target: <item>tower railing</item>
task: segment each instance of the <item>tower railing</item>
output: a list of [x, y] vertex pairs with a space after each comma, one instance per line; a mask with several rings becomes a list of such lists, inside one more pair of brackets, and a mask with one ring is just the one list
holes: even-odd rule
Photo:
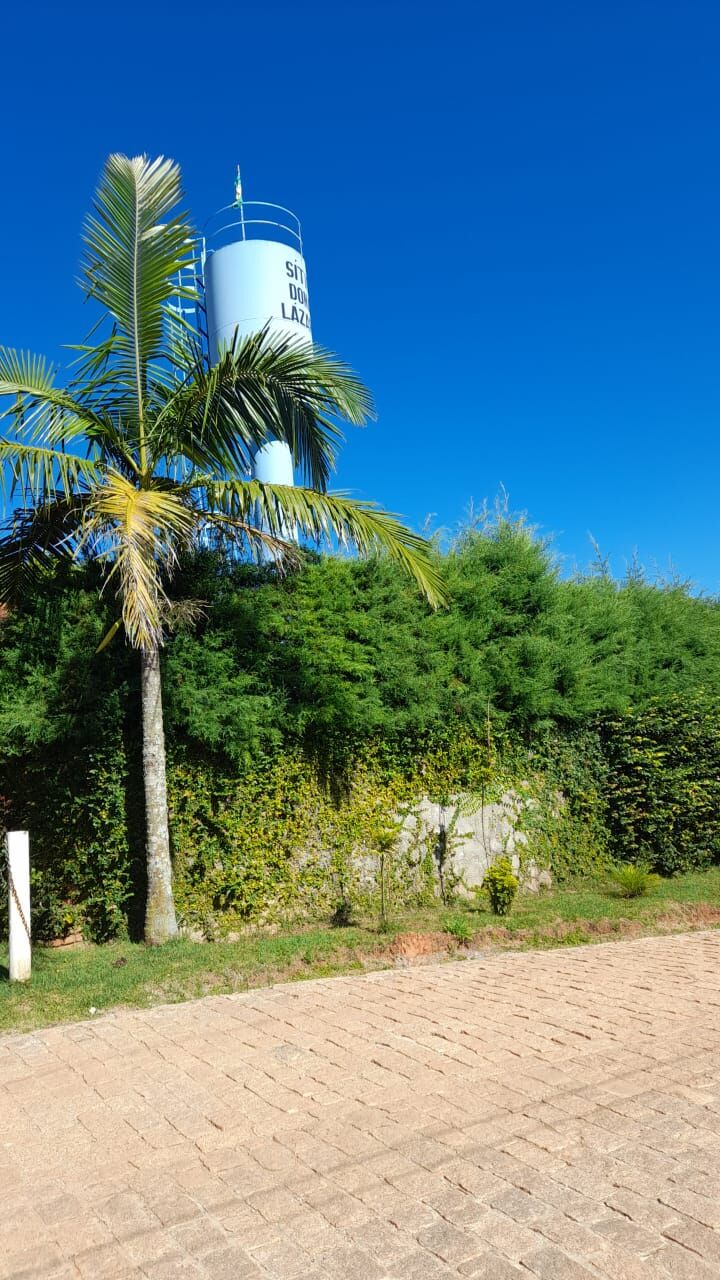
[[203, 262], [207, 255], [229, 244], [242, 240], [270, 240], [287, 245], [302, 254], [303, 246], [300, 220], [292, 211], [283, 206], [269, 202], [255, 201], [245, 201], [224, 207], [212, 216], [205, 225], [202, 236], [202, 252]]

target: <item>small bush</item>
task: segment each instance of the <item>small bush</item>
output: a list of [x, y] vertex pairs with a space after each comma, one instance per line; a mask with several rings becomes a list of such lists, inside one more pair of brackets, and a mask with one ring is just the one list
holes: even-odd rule
[[465, 945], [470, 941], [473, 935], [473, 930], [467, 919], [461, 916], [450, 916], [443, 919], [443, 927], [444, 931], [453, 936], [458, 943]]
[[627, 865], [614, 869], [611, 873], [611, 882], [617, 894], [624, 898], [636, 898], [644, 896], [659, 887], [661, 883], [661, 877], [640, 866]]
[[519, 886], [518, 881], [513, 872], [512, 865], [509, 858], [503, 857], [492, 864], [485, 874], [483, 881], [483, 887], [487, 892], [491, 908], [494, 914], [502, 916], [509, 914]]

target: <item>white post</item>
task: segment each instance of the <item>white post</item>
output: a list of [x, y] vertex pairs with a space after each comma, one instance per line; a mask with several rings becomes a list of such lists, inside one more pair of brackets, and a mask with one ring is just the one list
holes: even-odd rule
[[7, 846], [7, 862], [9, 885], [9, 981], [27, 981], [31, 975], [30, 902], [29, 834], [25, 831], [8, 831], [6, 836]]

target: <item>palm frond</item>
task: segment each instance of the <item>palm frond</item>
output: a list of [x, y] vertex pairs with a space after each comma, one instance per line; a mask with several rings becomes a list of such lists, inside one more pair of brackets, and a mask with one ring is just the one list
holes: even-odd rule
[[15, 441], [0, 438], [0, 482], [5, 488], [8, 474], [11, 480], [10, 493], [20, 490], [24, 502], [45, 503], [50, 495], [60, 492], [67, 499], [73, 498], [83, 486], [92, 486], [100, 481], [102, 472], [93, 460], [52, 448], [25, 444]]
[[63, 494], [55, 494], [37, 506], [16, 509], [0, 531], [0, 599], [7, 602], [21, 600], [25, 591], [43, 580], [50, 570], [53, 562], [62, 557], [72, 557], [76, 551], [78, 533], [88, 499], [84, 496], [67, 497]]
[[303, 551], [295, 540], [287, 538], [287, 528], [283, 532], [283, 536], [272, 534], [253, 519], [246, 520], [216, 511], [206, 511], [203, 515], [203, 532], [206, 539], [215, 549], [229, 551], [231, 557], [239, 551], [249, 553], [253, 558], [272, 563], [281, 574], [288, 570], [299, 568], [303, 560]]
[[92, 493], [83, 526], [82, 544], [110, 566], [108, 578], [116, 580], [123, 621], [130, 642], [137, 647], [151, 647], [161, 642], [163, 619], [168, 603], [162, 577], [173, 570], [180, 552], [190, 544], [197, 525], [197, 514], [182, 496], [168, 482], [158, 480], [152, 488], [137, 488], [120, 473], [108, 470], [102, 485]]
[[194, 627], [207, 613], [207, 602], [197, 599], [184, 598], [168, 601], [163, 613], [163, 620], [169, 631], [175, 632]]
[[94, 211], [87, 220], [84, 235], [86, 251], [81, 277], [88, 295], [98, 301], [112, 318], [116, 328], [112, 348], [107, 352], [127, 393], [134, 397], [136, 419], [144, 421], [149, 362], [163, 355], [165, 307], [170, 298], [194, 296], [194, 291], [179, 285], [179, 272], [192, 261], [192, 229], [183, 216], [169, 216], [181, 197], [180, 170], [174, 162], [161, 157], [153, 161], [144, 156], [132, 158], [117, 154], [109, 156], [95, 199]]
[[54, 382], [55, 370], [45, 356], [27, 351], [4, 347], [0, 348], [0, 394], [30, 395], [43, 398], [56, 394], [64, 397], [62, 392], [58, 393]]
[[352, 547], [362, 555], [384, 552], [413, 578], [431, 605], [435, 608], [445, 600], [445, 593], [438, 568], [432, 561], [426, 541], [406, 528], [397, 516], [386, 512], [371, 502], [355, 500], [343, 493], [320, 493], [312, 489], [265, 484], [255, 481], [216, 480], [207, 482], [204, 486], [207, 510], [220, 512], [226, 517], [250, 523], [281, 542], [288, 542], [287, 530], [293, 528], [318, 543], [337, 541], [341, 547]]
[[0, 396], [12, 397], [11, 403], [6, 406], [1, 416], [14, 418], [15, 432], [29, 439], [38, 439], [44, 434], [51, 440], [58, 440], [70, 433], [88, 435], [104, 426], [104, 420], [85, 399], [55, 385], [55, 371], [44, 356], [0, 346]]
[[189, 381], [172, 391], [157, 417], [155, 449], [168, 447], [169, 440], [201, 466], [215, 465], [236, 473], [248, 471], [251, 453], [270, 438], [286, 441], [313, 488], [325, 489], [342, 436], [337, 418], [360, 426], [374, 413], [371, 395], [348, 366], [327, 352], [301, 340], [280, 336], [267, 328], [232, 344], [211, 368], [198, 359]]
[[150, 428], [150, 446], [155, 459], [183, 458], [199, 469], [246, 475], [251, 471], [254, 452], [269, 439], [267, 417], [251, 399], [237, 395], [232, 355], [226, 353], [214, 366], [209, 366], [198, 350], [192, 370], [183, 385], [173, 387], [166, 402], [159, 411]]
[[98, 460], [106, 456], [116, 466], [129, 473], [136, 472], [137, 468], [127, 436], [121, 428], [122, 405], [103, 377], [73, 381], [68, 388], [58, 388], [54, 382], [54, 372], [44, 357], [0, 347], [0, 396], [13, 397], [0, 417], [12, 418], [14, 431], [19, 440], [39, 442], [44, 446], [66, 445], [78, 438], [97, 448]]
[[123, 619], [119, 616], [111, 625], [103, 637], [95, 650], [95, 654], [98, 655], [104, 651], [111, 643], [115, 636], [123, 625]]

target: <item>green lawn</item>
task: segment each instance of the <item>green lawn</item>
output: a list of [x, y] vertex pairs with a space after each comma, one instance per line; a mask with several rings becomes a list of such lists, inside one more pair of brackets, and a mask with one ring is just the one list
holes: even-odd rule
[[[469, 949], [570, 945], [660, 929], [679, 929], [720, 924], [720, 868], [666, 880], [647, 898], [623, 900], [604, 885], [584, 884], [543, 894], [519, 896], [509, 917], [501, 919], [474, 905], [429, 908], [394, 919], [391, 931], [380, 932], [375, 921], [366, 918], [347, 928], [309, 927], [275, 935], [257, 931], [234, 942], [197, 943], [182, 938], [157, 950], [126, 942], [64, 950], [34, 949], [32, 982], [12, 985], [7, 981], [7, 953], [0, 947], [0, 1030], [25, 1030], [57, 1022], [87, 1018], [117, 1006], [141, 1007], [252, 988], [275, 982], [330, 975], [393, 964], [392, 948], [401, 933], [438, 933], [459, 918], [473, 935]], [[456, 945], [448, 934], [448, 949]], [[461, 945], [456, 954], [467, 954]]]

